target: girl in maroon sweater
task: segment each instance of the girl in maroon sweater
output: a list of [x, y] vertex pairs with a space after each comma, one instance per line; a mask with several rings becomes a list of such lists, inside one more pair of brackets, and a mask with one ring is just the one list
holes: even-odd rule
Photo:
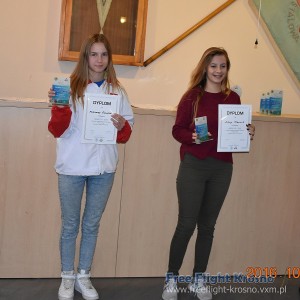
[[[203, 300], [212, 299], [212, 295], [205, 283], [205, 273], [212, 245], [216, 221], [229, 188], [232, 174], [232, 153], [224, 152], [217, 152], [218, 120], [218, 104], [240, 104], [240, 96], [229, 89], [228, 72], [230, 68], [230, 62], [227, 52], [222, 48], [213, 47], [206, 50], [192, 74], [190, 84], [179, 104], [175, 123], [172, 132], [174, 138], [181, 143], [180, 154], [181, 161], [177, 178], [177, 191], [179, 206], [179, 213], [177, 226], [171, 243], [168, 270], [166, 281], [162, 296], [164, 300], [177, 300], [177, 279], [189, 241], [196, 227], [198, 231], [195, 248], [195, 257], [192, 282], [188, 285], [189, 290], [197, 294], [198, 299]], [[206, 115], [209, 134], [214, 139], [199, 144], [195, 143], [196, 138], [194, 118]], [[253, 125], [247, 125], [252, 140], [255, 129]]]

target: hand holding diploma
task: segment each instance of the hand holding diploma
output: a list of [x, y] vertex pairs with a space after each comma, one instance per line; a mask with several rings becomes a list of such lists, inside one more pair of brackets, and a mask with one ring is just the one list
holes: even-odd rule
[[115, 113], [111, 115], [111, 120], [113, 124], [117, 129], [118, 131], [122, 130], [123, 126], [124, 128], [125, 122], [126, 121], [124, 117], [118, 114]]
[[250, 136], [250, 140], [253, 140], [254, 139], [255, 131], [255, 126], [252, 124], [247, 124], [246, 127], [247, 125], [247, 129], [248, 131]]

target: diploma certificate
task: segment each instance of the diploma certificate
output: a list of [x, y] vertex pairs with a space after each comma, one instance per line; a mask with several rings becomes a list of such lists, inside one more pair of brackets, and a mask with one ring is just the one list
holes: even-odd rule
[[217, 152], [249, 152], [250, 148], [250, 138], [249, 133], [247, 129], [247, 124], [251, 124], [252, 112], [252, 105], [219, 105], [218, 110], [218, 139]]
[[94, 94], [90, 93], [86, 93], [84, 97], [84, 106], [83, 127], [81, 139], [81, 143], [106, 144], [116, 144], [117, 132], [117, 128], [113, 124], [111, 120], [111, 115], [115, 113], [119, 113], [120, 98], [118, 95]]

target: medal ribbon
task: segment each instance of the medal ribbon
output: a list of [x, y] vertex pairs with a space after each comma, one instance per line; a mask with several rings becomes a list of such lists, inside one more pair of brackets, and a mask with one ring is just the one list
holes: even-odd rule
[[106, 19], [112, 2], [112, 0], [96, 0], [97, 2], [97, 6], [99, 18], [100, 25], [101, 29], [100, 33], [103, 34], [103, 30]]

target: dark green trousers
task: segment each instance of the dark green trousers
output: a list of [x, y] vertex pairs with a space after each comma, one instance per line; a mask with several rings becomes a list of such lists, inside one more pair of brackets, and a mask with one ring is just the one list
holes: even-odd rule
[[216, 222], [220, 211], [229, 188], [232, 175], [232, 164], [209, 157], [203, 160], [200, 160], [190, 154], [186, 154], [180, 165], [177, 180], [177, 191], [179, 207], [178, 223], [171, 243], [168, 272], [178, 276], [184, 258], [189, 241], [197, 225], [197, 236], [195, 248], [195, 254], [193, 274], [206, 272], [209, 257], [211, 250]]

